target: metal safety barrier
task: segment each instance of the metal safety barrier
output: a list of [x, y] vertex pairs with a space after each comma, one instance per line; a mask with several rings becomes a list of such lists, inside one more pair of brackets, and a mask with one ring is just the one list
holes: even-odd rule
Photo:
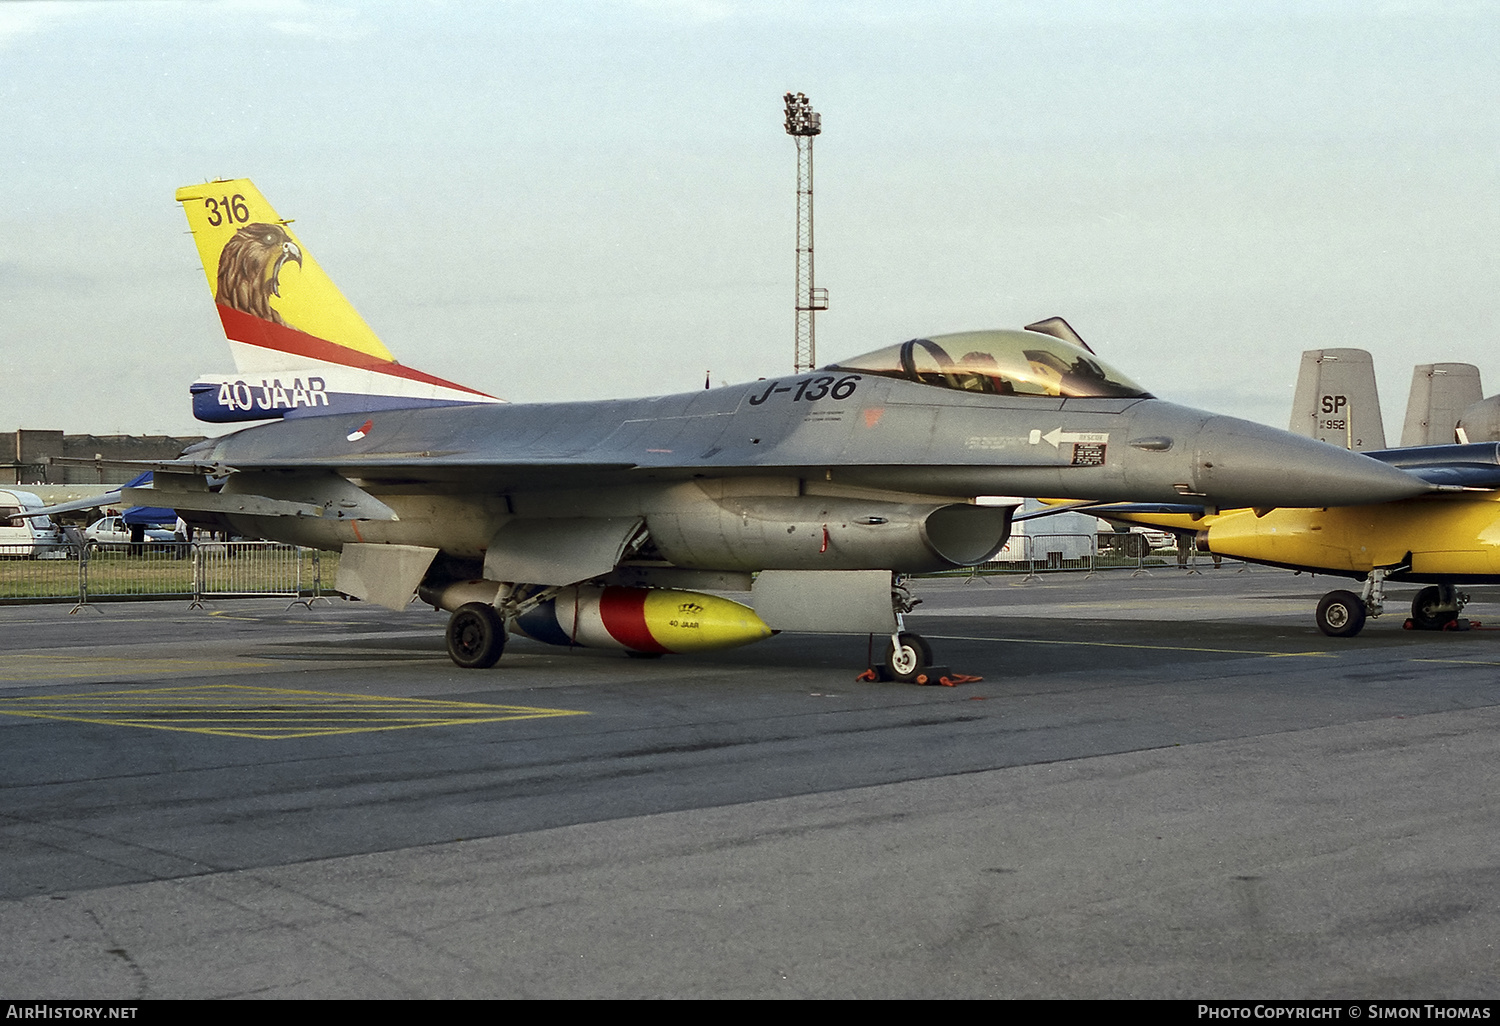
[[70, 545], [40, 547], [32, 544], [0, 544], [0, 602], [15, 603], [58, 601], [77, 601], [83, 592], [84, 585], [80, 546]]
[[209, 600], [249, 597], [279, 597], [308, 605], [324, 596], [323, 575], [325, 557], [331, 561], [330, 572], [336, 569], [338, 555], [281, 543], [198, 541], [132, 544], [110, 547], [70, 544], [42, 547], [27, 545], [0, 545], [0, 603], [13, 604], [72, 601], [76, 611], [97, 602], [149, 599], [187, 598], [196, 609]]
[[1102, 532], [1095, 535], [1081, 534], [1014, 534], [992, 560], [972, 567], [923, 575], [929, 577], [963, 577], [973, 580], [992, 575], [1020, 574], [1031, 580], [1047, 573], [1068, 572], [1084, 572], [1089, 575], [1108, 570], [1128, 570], [1133, 575], [1149, 575], [1151, 568], [1167, 568], [1178, 565], [1196, 574], [1197, 552], [1188, 552], [1184, 564], [1175, 550], [1153, 553], [1147, 536], [1137, 532], [1126, 533]]

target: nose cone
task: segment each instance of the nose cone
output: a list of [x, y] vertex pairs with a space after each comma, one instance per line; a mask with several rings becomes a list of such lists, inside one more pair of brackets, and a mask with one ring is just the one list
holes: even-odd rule
[[1316, 440], [1231, 417], [1214, 416], [1205, 421], [1197, 432], [1192, 491], [1207, 495], [1206, 502], [1224, 507], [1315, 507], [1377, 504], [1412, 497], [1432, 490], [1426, 481], [1370, 458]]

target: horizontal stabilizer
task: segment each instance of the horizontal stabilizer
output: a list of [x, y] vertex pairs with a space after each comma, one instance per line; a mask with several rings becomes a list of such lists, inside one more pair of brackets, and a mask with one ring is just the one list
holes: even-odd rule
[[35, 509], [23, 510], [10, 515], [10, 519], [29, 519], [82, 510], [115, 505], [121, 503], [122, 489], [100, 495]]

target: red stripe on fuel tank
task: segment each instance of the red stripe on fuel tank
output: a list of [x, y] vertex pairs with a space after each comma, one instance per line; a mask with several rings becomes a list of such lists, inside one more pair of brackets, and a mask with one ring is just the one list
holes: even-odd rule
[[670, 650], [661, 645], [650, 632], [645, 615], [645, 606], [648, 589], [638, 588], [606, 587], [601, 595], [599, 608], [601, 621], [612, 637], [628, 648], [647, 653], [666, 653]]

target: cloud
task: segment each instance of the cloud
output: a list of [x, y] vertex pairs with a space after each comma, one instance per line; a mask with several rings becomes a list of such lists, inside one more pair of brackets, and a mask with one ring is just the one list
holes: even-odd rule
[[205, 21], [222, 26], [225, 19], [256, 22], [281, 35], [310, 39], [349, 41], [370, 35], [374, 29], [353, 5], [312, 3], [307, 0], [215, 0], [205, 3], [182, 0], [146, 0], [129, 4], [67, 0], [46, 3], [39, 0], [12, 0], [0, 3], [0, 50], [82, 23], [97, 21], [102, 15], [144, 26], [157, 22], [179, 29], [184, 21]]
[[64, 22], [78, 20], [88, 14], [87, 5], [32, 2], [0, 3], [0, 49], [4, 49], [40, 34]]

